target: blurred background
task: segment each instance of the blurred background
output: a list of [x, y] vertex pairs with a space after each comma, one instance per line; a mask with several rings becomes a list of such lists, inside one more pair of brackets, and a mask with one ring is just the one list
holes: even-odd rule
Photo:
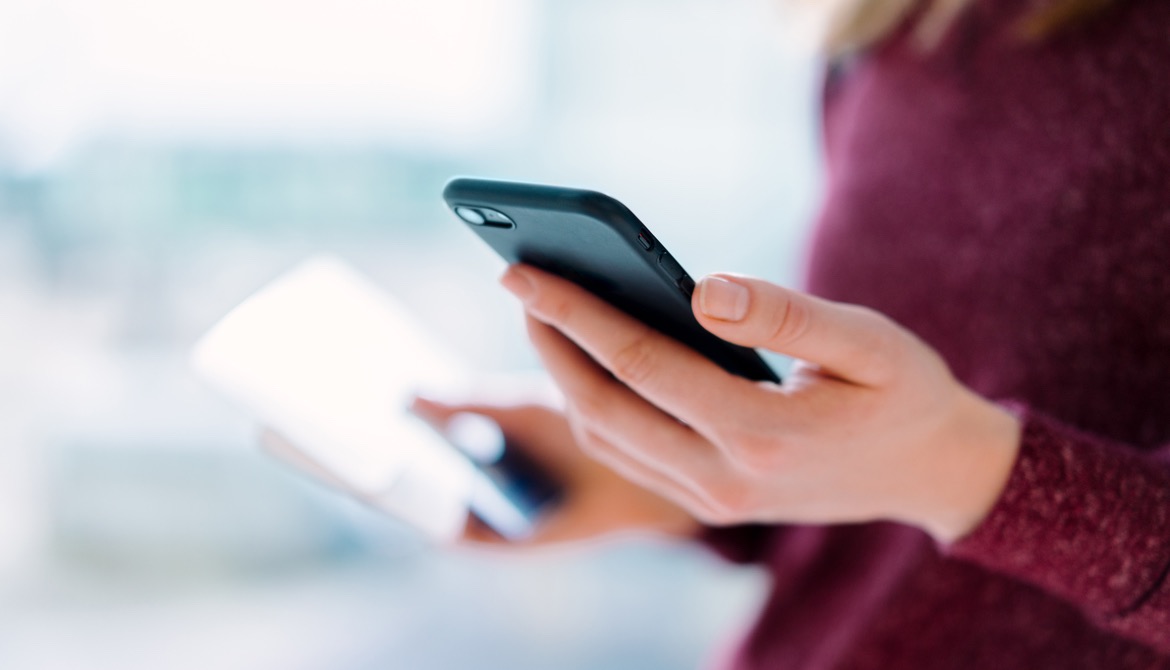
[[634, 668], [644, 670], [702, 667], [747, 623], [765, 591], [762, 574], [722, 564], [701, 548], [637, 542], [531, 556], [488, 556], [430, 549], [407, 529], [317, 487], [256, 452], [255, 425], [192, 378], [185, 362], [192, 343], [221, 315], [268, 280], [319, 250], [342, 256], [414, 308], [437, 337], [486, 374], [533, 369], [517, 309], [494, 282], [503, 265], [442, 208], [438, 193], [449, 176], [470, 174], [590, 187], [615, 195], [634, 210], [695, 276], [714, 270], [738, 270], [786, 283], [799, 282], [806, 226], [817, 200], [816, 62], [808, 52], [786, 45], [783, 11], [768, 0], [0, 0], [0, 666], [8, 670], [106, 669]]

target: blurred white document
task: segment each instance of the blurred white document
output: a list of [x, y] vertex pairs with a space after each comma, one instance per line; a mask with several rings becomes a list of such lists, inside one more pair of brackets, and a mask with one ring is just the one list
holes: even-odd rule
[[452, 388], [464, 384], [463, 369], [418, 324], [400, 304], [336, 258], [320, 257], [307, 261], [254, 294], [215, 325], [194, 348], [193, 364], [198, 374], [296, 446], [305, 455], [364, 500], [411, 523], [435, 539], [446, 540], [456, 537], [465, 523], [474, 474], [472, 466], [429, 427], [405, 410], [411, 394], [421, 388]]

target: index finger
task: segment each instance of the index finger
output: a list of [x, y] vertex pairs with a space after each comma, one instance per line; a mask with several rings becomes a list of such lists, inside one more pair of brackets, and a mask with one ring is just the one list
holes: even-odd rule
[[689, 347], [645, 325], [573, 283], [531, 267], [518, 265], [510, 267], [500, 282], [519, 297], [533, 317], [559, 330], [623, 383], [651, 403], [669, 414], [681, 419], [700, 432], [707, 432], [716, 417], [725, 417], [737, 408], [732, 403], [732, 398], [740, 398], [746, 389], [754, 388], [754, 383], [728, 373]]

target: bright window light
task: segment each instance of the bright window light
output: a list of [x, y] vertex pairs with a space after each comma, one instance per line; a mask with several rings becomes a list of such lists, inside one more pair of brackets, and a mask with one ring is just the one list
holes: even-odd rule
[[429, 146], [473, 143], [520, 125], [533, 96], [533, 0], [54, 0], [10, 0], [0, 5], [0, 99], [0, 135], [10, 147], [38, 152], [89, 133], [114, 130], [120, 134], [278, 139], [313, 137], [378, 136]]

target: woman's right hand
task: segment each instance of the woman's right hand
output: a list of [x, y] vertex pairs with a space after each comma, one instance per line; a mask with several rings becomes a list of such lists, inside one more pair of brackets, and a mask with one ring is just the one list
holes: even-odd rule
[[545, 468], [564, 488], [564, 498], [539, 521], [534, 536], [520, 543], [508, 542], [474, 519], [469, 522], [464, 534], [465, 542], [496, 545], [551, 545], [590, 540], [627, 532], [652, 532], [679, 537], [691, 536], [698, 531], [699, 524], [681, 507], [627, 480], [584, 454], [578, 446], [569, 422], [561, 412], [546, 405], [534, 403], [515, 404], [460, 403], [454, 404], [417, 396], [410, 409], [441, 432], [453, 415], [468, 412], [482, 415], [496, 421], [508, 439], [509, 447], [523, 449], [526, 455]]

